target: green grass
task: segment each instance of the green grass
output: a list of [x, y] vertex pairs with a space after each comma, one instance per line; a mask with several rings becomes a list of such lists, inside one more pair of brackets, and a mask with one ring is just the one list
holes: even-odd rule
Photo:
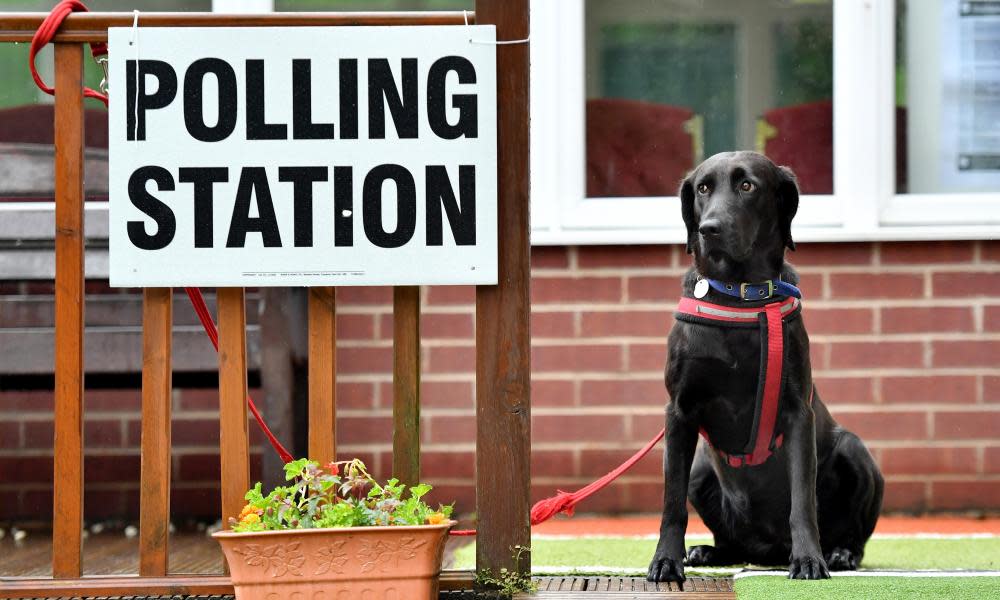
[[[1000, 570], [1000, 538], [966, 538], [962, 539], [877, 539], [869, 541], [862, 569], [896, 569], [900, 570], [951, 569]], [[615, 569], [633, 569], [637, 572], [645, 572], [657, 541], [650, 539], [609, 538], [605, 539], [582, 539], [534, 540], [532, 544], [532, 564], [541, 567], [565, 567], [582, 566]], [[471, 545], [460, 549], [455, 553], [456, 568], [473, 568], [475, 559], [475, 546]], [[687, 545], [711, 543], [711, 539], [703, 537], [688, 537]]]
[[936, 599], [959, 600], [983, 600], [1000, 598], [1000, 578], [988, 577], [950, 577], [944, 578], [908, 577], [838, 577], [822, 581], [794, 581], [778, 576], [743, 577], [734, 582], [738, 600], [823, 600], [827, 599], [848, 600], [925, 600]]

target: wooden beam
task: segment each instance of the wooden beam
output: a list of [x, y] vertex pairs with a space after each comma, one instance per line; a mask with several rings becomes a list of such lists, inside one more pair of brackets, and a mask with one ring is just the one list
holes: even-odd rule
[[246, 317], [244, 288], [219, 288], [217, 294], [219, 330], [220, 443], [222, 514], [223, 525], [228, 527], [228, 519], [237, 517], [245, 503], [244, 497], [249, 487], [249, 459], [246, 352]]
[[[530, 313], [529, 132], [529, 45], [525, 44], [497, 45], [496, 54], [498, 121], [498, 216], [499, 286], [476, 286], [477, 416], [477, 569], [530, 569], [530, 555], [524, 551], [521, 561], [515, 561], [513, 547], [530, 545], [530, 348], [529, 317]], [[477, 0], [476, 7], [479, 24], [495, 24], [497, 40], [527, 39], [529, 32], [529, 0]]]
[[56, 224], [55, 241], [56, 268], [55, 281], [55, 400], [54, 411], [53, 572], [56, 577], [79, 577], [81, 573], [83, 506], [83, 462], [84, 318], [83, 141], [84, 132], [82, 84], [83, 76], [83, 49], [81, 45], [60, 43], [55, 46], [55, 107], [54, 111]]
[[171, 471], [171, 366], [172, 340], [172, 290], [168, 288], [145, 288], [143, 296], [143, 344], [140, 509], [139, 548], [140, 559], [139, 574], [145, 576], [163, 576], [167, 574], [170, 511], [169, 506]]
[[317, 461], [322, 465], [336, 459], [336, 296], [334, 287], [314, 287], [309, 289], [309, 367], [309, 435], [309, 458]]
[[393, 476], [408, 486], [420, 483], [420, 288], [416, 286], [396, 286], [393, 291], [394, 331], [394, 366], [393, 379], [394, 385], [393, 414]]

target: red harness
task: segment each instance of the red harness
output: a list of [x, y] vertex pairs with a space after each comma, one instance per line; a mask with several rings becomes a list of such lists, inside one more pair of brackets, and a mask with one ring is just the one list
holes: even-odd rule
[[[782, 386], [782, 375], [784, 348], [784, 320], [799, 313], [801, 302], [793, 297], [752, 308], [743, 308], [718, 305], [692, 298], [683, 297], [678, 306], [678, 319], [715, 326], [725, 326], [729, 324], [759, 324], [766, 349], [761, 358], [764, 376], [763, 384], [758, 386], [755, 415], [755, 425], [750, 440], [743, 454], [729, 454], [712, 446], [733, 468], [763, 464], [783, 442], [783, 434], [778, 434], [775, 438], [774, 432]], [[711, 446], [711, 441], [706, 431], [702, 428], [700, 433]]]

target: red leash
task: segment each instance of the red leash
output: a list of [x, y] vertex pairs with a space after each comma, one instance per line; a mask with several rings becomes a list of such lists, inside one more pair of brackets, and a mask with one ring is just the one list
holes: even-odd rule
[[[576, 505], [611, 483], [646, 455], [666, 435], [663, 429], [659, 434], [623, 464], [596, 481], [575, 492], [558, 491], [555, 496], [541, 500], [532, 507], [530, 514], [531, 526], [548, 520], [560, 512], [572, 516]], [[78, 0], [61, 0], [44, 20], [32, 39], [29, 55], [29, 67], [36, 85], [47, 94], [54, 95], [54, 89], [46, 85], [35, 68], [35, 58], [38, 51], [50, 42], [65, 18], [73, 12], [87, 12], [87, 7]], [[218, 330], [199, 288], [195, 287], [184, 287], [186, 292], [199, 319], [214, 348], [218, 353]], [[285, 463], [291, 462], [293, 457], [276, 438], [263, 419], [249, 394], [247, 400], [248, 408], [274, 449]], [[101, 92], [85, 87], [83, 91], [84, 97], [98, 99], [107, 107], [109, 98]], [[90, 43], [94, 59], [107, 54], [107, 45], [103, 43]], [[471, 536], [476, 534], [476, 530], [452, 530], [449, 535], [460, 536]]]

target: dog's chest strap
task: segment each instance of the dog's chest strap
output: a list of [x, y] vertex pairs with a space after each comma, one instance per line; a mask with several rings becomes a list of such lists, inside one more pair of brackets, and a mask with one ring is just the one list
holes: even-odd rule
[[[732, 467], [755, 466], [764, 463], [782, 443], [784, 436], [774, 434], [783, 379], [782, 374], [784, 358], [784, 319], [795, 312], [800, 306], [800, 301], [793, 297], [754, 308], [742, 308], [722, 306], [687, 297], [681, 299], [678, 308], [678, 318], [714, 325], [758, 324], [762, 335], [761, 367], [762, 379], [758, 385], [753, 427], [750, 440], [743, 454], [729, 454], [715, 448]], [[700, 434], [711, 444], [708, 434], [703, 428]]]

